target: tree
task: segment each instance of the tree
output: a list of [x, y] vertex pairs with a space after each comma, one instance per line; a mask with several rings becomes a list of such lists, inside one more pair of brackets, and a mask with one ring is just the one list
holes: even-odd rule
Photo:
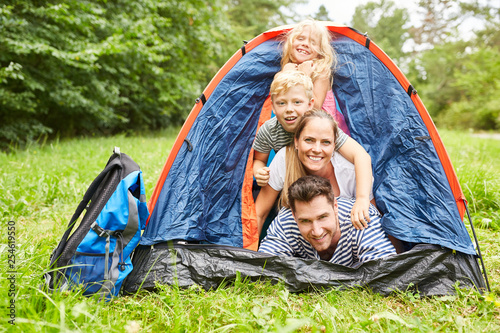
[[143, 129], [152, 130], [181, 122], [190, 110], [195, 99], [219, 68], [241, 45], [243, 39], [249, 39], [295, 15], [291, 8], [298, 2], [290, 0], [234, 0], [229, 2], [218, 0], [164, 0], [114, 0], [100, 1], [70, 0], [66, 1], [6, 0], [0, 7], [0, 148], [5, 148], [10, 144], [21, 145], [46, 134], [67, 136], [135, 131]]
[[450, 42], [421, 52], [410, 62], [409, 69], [407, 76], [412, 84], [417, 90], [431, 116], [436, 117], [445, 109], [454, 102], [460, 100], [460, 92], [453, 87], [454, 77], [457, 68], [462, 68], [464, 59], [464, 51], [466, 47], [466, 43], [461, 41], [457, 42]]
[[369, 2], [364, 5], [356, 7], [352, 20], [352, 27], [363, 32], [367, 32], [369, 37], [373, 41], [387, 53], [394, 61], [399, 62], [405, 60], [406, 54], [403, 50], [403, 46], [409, 36], [407, 24], [408, 18], [407, 9], [397, 8], [393, 1], [381, 0], [380, 3], [373, 2]]
[[485, 46], [480, 48], [473, 53], [465, 55], [461, 68], [456, 68], [453, 76], [454, 80], [451, 86], [459, 92], [460, 98], [443, 111], [438, 119], [440, 125], [458, 128], [472, 128], [488, 130], [496, 130], [500, 129], [500, 97], [498, 93], [500, 89], [500, 52], [499, 48]]
[[90, 133], [108, 133], [146, 129], [154, 129], [181, 122], [190, 109], [195, 98], [218, 68], [218, 61], [225, 47], [224, 38], [214, 39], [214, 36], [231, 36], [229, 23], [224, 23], [224, 15], [219, 1], [212, 1], [210, 5], [200, 0], [158, 2], [153, 0], [87, 2], [78, 0], [41, 2], [27, 0], [8, 2], [0, 6], [0, 104], [0, 143], [4, 148], [10, 143], [17, 145], [34, 140], [41, 135], [53, 133], [68, 136]]
[[427, 45], [427, 47], [438, 45], [450, 40], [450, 37], [456, 36], [458, 31], [458, 27], [463, 17], [460, 13], [460, 7], [457, 1], [443, 0], [420, 0], [418, 12], [421, 14], [423, 18], [420, 25], [416, 27], [413, 27], [409, 30], [411, 35], [417, 45]]
[[315, 15], [315, 20], [326, 21], [331, 21], [330, 17], [329, 19], [329, 14], [325, 6], [324, 5], [320, 5], [320, 6], [317, 13]]
[[[500, 40], [500, 21], [499, 8], [463, 2], [458, 2], [448, 9], [453, 13], [440, 13], [442, 22], [435, 26], [432, 20], [428, 20], [429, 25], [417, 39], [418, 43], [423, 43], [427, 46], [412, 60], [408, 77], [418, 91], [427, 108], [439, 126], [445, 126], [459, 128], [492, 129], [500, 129], [498, 90], [500, 86], [499, 78]], [[476, 19], [483, 18], [484, 26], [466, 38], [458, 33], [452, 33], [453, 29], [459, 32], [460, 24], [472, 16]], [[444, 1], [421, 1], [429, 13], [439, 12], [443, 5], [450, 6]]]
[[229, 19], [236, 32], [237, 36], [245, 40], [249, 40], [263, 32], [279, 25], [288, 24], [296, 15], [294, 11], [294, 7], [299, 4], [303, 4], [307, 0], [231, 0], [227, 2], [227, 11]]
[[[407, 76], [412, 84], [418, 91], [428, 110], [438, 125], [459, 128], [500, 129], [500, 101], [498, 97], [500, 70], [500, 8], [487, 4], [482, 5], [477, 2], [440, 0], [421, 0], [417, 12], [421, 14], [422, 22], [413, 27], [407, 25], [408, 15], [403, 10], [395, 8], [393, 2], [384, 0], [378, 3], [370, 2], [363, 6], [357, 6], [352, 25], [358, 30], [367, 31], [371, 39], [377, 43], [391, 58], [408, 70]], [[484, 24], [471, 35], [465, 36], [461, 34], [461, 25], [472, 17], [477, 20], [482, 19]], [[411, 37], [413, 42], [413, 52], [404, 52], [402, 48], [405, 41]]]

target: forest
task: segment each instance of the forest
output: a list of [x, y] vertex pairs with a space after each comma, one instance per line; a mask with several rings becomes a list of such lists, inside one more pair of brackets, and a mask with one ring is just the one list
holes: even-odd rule
[[[74, 0], [63, 1], [7, 0], [0, 4], [0, 150], [13, 150], [35, 141], [57, 138], [117, 134], [144, 133], [182, 124], [197, 98], [220, 67], [247, 41], [272, 27], [297, 22], [306, 18], [299, 13], [298, 6], [308, 5], [306, 0], [209, 0], [98, 0], [94, 1]], [[377, 0], [357, 7], [352, 18], [345, 18], [348, 25], [365, 33], [394, 60], [416, 89], [438, 127], [445, 128], [499, 131], [500, 125], [500, 7], [492, 1], [420, 0], [414, 13], [390, 0]], [[320, 20], [330, 20], [330, 15], [322, 5], [312, 18]], [[472, 21], [473, 27], [463, 30]]]

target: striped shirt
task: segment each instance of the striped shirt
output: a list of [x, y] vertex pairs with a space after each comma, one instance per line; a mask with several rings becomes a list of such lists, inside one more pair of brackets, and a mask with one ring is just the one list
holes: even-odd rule
[[[396, 252], [392, 244], [382, 228], [380, 221], [380, 214], [374, 206], [370, 205], [369, 213], [371, 221], [368, 223], [368, 227], [362, 230], [358, 230], [353, 227], [350, 216], [350, 213], [355, 200], [341, 198], [337, 200], [338, 204], [339, 221], [341, 233], [336, 249], [332, 257], [329, 261], [333, 263], [351, 267], [357, 264], [376, 259], [396, 254]], [[319, 255], [312, 245], [303, 238], [293, 217], [290, 209], [283, 208], [278, 215], [273, 221], [267, 231], [267, 235], [262, 242], [259, 248], [259, 252], [265, 252], [273, 255], [286, 256], [293, 256], [306, 259], [320, 259]]]
[[[261, 153], [269, 153], [272, 149], [276, 152], [293, 141], [294, 133], [288, 132], [284, 129], [277, 119], [277, 117], [273, 117], [265, 122], [260, 128], [255, 138], [253, 145], [253, 149]], [[335, 143], [335, 150], [338, 151], [347, 140], [348, 136], [339, 128], [337, 137]]]

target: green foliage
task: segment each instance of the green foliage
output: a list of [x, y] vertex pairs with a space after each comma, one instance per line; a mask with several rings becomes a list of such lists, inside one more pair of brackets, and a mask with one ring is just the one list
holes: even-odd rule
[[301, 4], [306, 3], [306, 0], [232, 0], [227, 2], [227, 15], [232, 27], [234, 27], [239, 44], [244, 40], [249, 40], [263, 32], [271, 28], [288, 23], [294, 17], [294, 6]]
[[381, 0], [380, 3], [374, 2], [369, 2], [364, 5], [356, 7], [352, 22], [352, 27], [364, 33], [367, 32], [370, 39], [372, 40], [390, 56], [393, 60], [397, 61], [402, 60], [405, 55], [403, 49], [403, 45], [409, 36], [407, 24], [409, 17], [406, 9], [397, 8], [394, 2], [389, 0]]
[[462, 41], [455, 43], [448, 43], [423, 52], [415, 59], [410, 62], [408, 74], [408, 78], [412, 84], [417, 90], [431, 116], [435, 117], [444, 109], [456, 101], [460, 100], [460, 92], [453, 87], [453, 76], [456, 71], [462, 67], [463, 58], [466, 46]]
[[324, 5], [320, 5], [319, 9], [318, 7], [318, 12], [316, 13], [314, 18], [315, 20], [324, 21], [331, 21], [329, 14], [325, 6]]
[[418, 3], [417, 13], [421, 14], [421, 21], [417, 26], [413, 26], [410, 30], [411, 35], [416, 44], [429, 46], [439, 45], [447, 41], [452, 37], [457, 36], [458, 32], [458, 26], [462, 23], [464, 16], [460, 9], [458, 1], [438, 0], [420, 0]]
[[413, 84], [418, 90], [421, 97], [429, 112], [434, 118], [438, 125], [452, 128], [492, 130], [500, 130], [500, 102], [498, 94], [500, 90], [500, 48], [484, 45], [476, 47], [464, 42], [446, 43], [424, 52], [419, 58], [411, 63], [409, 76]]
[[[498, 92], [500, 88], [499, 80], [500, 38], [500, 7], [487, 4], [472, 3], [468, 1], [425, 0], [419, 1], [419, 6], [412, 15], [419, 15], [421, 20], [415, 27], [407, 24], [409, 17], [405, 9], [397, 8], [394, 2], [386, 0], [369, 2], [357, 7], [352, 22], [353, 27], [368, 34], [406, 73], [411, 83], [417, 90], [428, 110], [438, 125], [456, 128], [471, 128], [483, 130], [500, 130], [500, 113]], [[475, 31], [475, 37], [467, 39], [459, 34], [460, 26], [468, 19], [473, 18], [477, 20], [482, 19], [485, 26]]]
[[456, 128], [476, 128], [488, 130], [500, 129], [500, 97], [498, 93], [500, 90], [500, 49], [485, 47], [466, 55], [461, 68], [459, 70], [455, 69], [454, 80], [452, 84], [452, 88], [456, 89], [460, 95], [460, 99], [454, 103], [441, 114], [437, 120], [440, 125], [447, 126], [452, 126]]
[[[63, 1], [8, 0], [0, 3], [0, 150], [23, 147], [47, 138], [123, 133], [163, 128], [171, 124], [180, 124], [189, 112], [195, 99], [224, 62], [241, 46], [243, 40], [248, 40], [268, 29], [301, 18], [294, 11], [295, 6], [307, 1], [271, 0], [208, 1], [204, 0], [137, 0]], [[424, 20], [418, 27], [410, 26], [408, 13], [389, 0], [378, 0], [358, 7], [352, 21], [353, 27], [366, 33], [405, 71], [435, 120], [443, 126], [483, 129], [499, 129], [498, 92], [498, 64], [500, 45], [500, 8], [491, 4], [466, 1], [421, 0], [416, 14]], [[474, 32], [476, 37], [466, 39], [457, 33], [459, 25], [471, 17], [484, 20], [484, 26]], [[325, 21], [329, 13], [321, 6], [316, 17]], [[413, 42], [413, 53], [402, 47], [410, 37]]]
[[217, 68], [223, 46], [222, 38], [214, 41], [213, 35], [230, 35], [229, 25], [222, 23], [222, 7], [218, 1], [207, 3], [201, 0], [159, 2], [154, 0], [122, 1], [57, 1], [41, 2], [27, 1], [10, 1], [0, 7], [0, 97], [2, 101], [0, 139], [4, 146], [8, 143], [21, 144], [32, 141], [42, 134], [59, 133], [64, 136], [159, 128], [174, 123], [180, 123], [189, 111], [194, 101]]
[[0, 5], [0, 149], [22, 146], [46, 135], [66, 137], [84, 134], [89, 135], [159, 129], [171, 124], [180, 124], [192, 108], [193, 102], [222, 64], [241, 46], [244, 39], [248, 40], [270, 28], [284, 23], [294, 15], [293, 6], [304, 1], [279, 0], [239, 1], [174, 0], [160, 1], [155, 0], [63, 1], [8, 0]]

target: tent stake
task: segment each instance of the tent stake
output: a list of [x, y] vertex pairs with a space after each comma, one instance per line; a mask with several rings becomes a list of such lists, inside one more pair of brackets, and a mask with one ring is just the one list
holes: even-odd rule
[[479, 258], [482, 266], [483, 272], [485, 279], [488, 292], [491, 292], [488, 279], [487, 274], [482, 255], [481, 253], [479, 244], [471, 218], [466, 200], [463, 200], [464, 202], [467, 214], [471, 227], [471, 228], [476, 244]]

